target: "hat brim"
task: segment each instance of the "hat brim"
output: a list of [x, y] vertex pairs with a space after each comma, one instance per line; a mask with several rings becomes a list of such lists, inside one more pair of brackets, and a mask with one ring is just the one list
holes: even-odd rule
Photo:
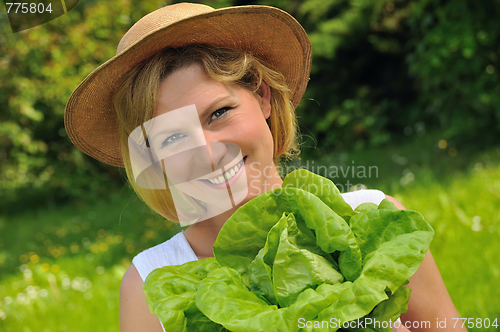
[[245, 50], [262, 60], [273, 69], [283, 74], [291, 91], [291, 102], [297, 106], [305, 91], [309, 77], [312, 55], [310, 42], [303, 28], [291, 15], [277, 8], [265, 6], [240, 6], [216, 10], [182, 20], [170, 25], [162, 26], [162, 22], [154, 22], [159, 26], [141, 39], [134, 43], [90, 73], [74, 91], [70, 97], [65, 110], [65, 124], [68, 135], [75, 146], [88, 155], [106, 164], [124, 168], [115, 111], [112, 102], [114, 94], [130, 70], [143, 61], [166, 47], [178, 47], [193, 44], [209, 44]]

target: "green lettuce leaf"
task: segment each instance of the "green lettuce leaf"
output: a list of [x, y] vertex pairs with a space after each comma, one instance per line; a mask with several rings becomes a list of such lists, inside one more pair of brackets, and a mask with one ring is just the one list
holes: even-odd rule
[[167, 331], [178, 332], [190, 332], [207, 331], [214, 332], [227, 331], [223, 326], [216, 324], [205, 316], [197, 307], [195, 303], [195, 298], [200, 282], [207, 276], [209, 272], [220, 267], [215, 258], [208, 258], [206, 259], [189, 262], [179, 266], [166, 266], [152, 271], [145, 280], [143, 287], [146, 297], [146, 301], [152, 312], [157, 315]]
[[270, 304], [245, 287], [238, 272], [230, 268], [222, 267], [211, 272], [200, 284], [196, 299], [196, 306], [212, 320], [232, 331], [244, 332], [257, 331], [269, 331], [271, 326], [273, 331], [284, 332], [291, 332], [299, 330], [298, 322], [299, 318], [312, 319], [316, 316], [321, 308], [334, 301], [350, 286], [349, 282], [334, 285], [324, 284], [318, 286], [316, 290], [310, 288], [300, 293], [295, 303], [289, 307], [283, 308]]
[[332, 181], [326, 178], [317, 175], [304, 169], [299, 169], [288, 174], [283, 181], [282, 190], [286, 192], [287, 188], [298, 188], [309, 192], [317, 197], [331, 209], [335, 211], [339, 215], [343, 217], [350, 216], [354, 214], [352, 207], [347, 203], [346, 203], [338, 189]]
[[[294, 216], [291, 212], [286, 219], [283, 215], [278, 224], [283, 224], [280, 240], [274, 261], [272, 271], [274, 290], [279, 302], [280, 307], [287, 307], [294, 303], [301, 292], [307, 288], [315, 288], [321, 284], [325, 283], [334, 284], [344, 281], [342, 274], [335, 269], [333, 264], [322, 256], [305, 249], [301, 249], [296, 242], [299, 233]], [[295, 235], [290, 238], [290, 234]]]
[[[270, 191], [251, 200], [236, 211], [223, 226], [213, 247], [215, 258], [155, 270], [148, 277], [144, 285], [148, 304], [169, 331], [270, 331], [335, 331], [340, 328], [299, 327], [299, 320], [329, 321], [333, 319], [344, 322], [372, 319], [380, 321], [395, 320], [407, 309], [410, 291], [405, 285], [418, 268], [427, 253], [434, 232], [418, 212], [397, 209], [392, 202], [385, 199], [378, 206], [371, 203], [362, 204], [354, 210], [345, 202], [334, 184], [330, 181], [305, 170], [299, 170], [289, 174], [284, 180], [282, 188]], [[374, 325], [351, 331], [385, 331]]]
[[[214, 254], [221, 265], [233, 268], [241, 274], [245, 274], [249, 268], [250, 264], [264, 246], [270, 230], [281, 217], [284, 211], [282, 207], [278, 206], [276, 197], [271, 190], [253, 199], [242, 206], [227, 220], [225, 225], [231, 220], [231, 227], [222, 227], [219, 233], [213, 249]], [[245, 284], [249, 285], [248, 277], [245, 277]]]

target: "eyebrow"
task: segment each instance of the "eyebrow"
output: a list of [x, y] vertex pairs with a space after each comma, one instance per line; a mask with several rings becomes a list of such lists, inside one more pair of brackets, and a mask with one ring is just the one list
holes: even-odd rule
[[200, 118], [200, 122], [202, 122], [201, 120], [206, 118], [206, 117], [211, 111], [214, 107], [216, 105], [223, 102], [227, 99], [229, 99], [233, 97], [232, 95], [228, 94], [229, 95], [222, 96], [219, 98], [213, 101], [204, 111], [201, 115]]

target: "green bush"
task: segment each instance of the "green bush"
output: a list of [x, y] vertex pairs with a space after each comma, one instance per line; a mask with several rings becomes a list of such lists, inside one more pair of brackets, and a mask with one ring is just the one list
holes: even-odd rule
[[500, 11], [500, 2], [491, 0], [483, 1], [450, 1], [442, 2], [425, 0], [412, 4], [412, 14], [408, 19], [412, 37], [408, 44], [412, 48], [407, 57], [410, 74], [415, 77], [419, 90], [418, 107], [412, 110], [412, 118], [418, 118], [420, 112], [430, 115], [444, 131], [443, 138], [455, 140], [463, 144], [467, 142], [478, 146], [499, 142], [500, 122], [500, 82], [498, 73], [500, 49], [500, 27], [497, 22]]
[[389, 144], [406, 136], [424, 133], [427, 129], [443, 131], [443, 138], [457, 145], [472, 144], [478, 147], [499, 143], [500, 115], [500, 81], [497, 74], [500, 48], [499, 39], [500, 29], [497, 18], [500, 11], [500, 2], [491, 0], [479, 2], [469, 1], [446, 1], [328, 0], [283, 1], [275, 0], [266, 3], [280, 7], [292, 13], [306, 29], [313, 45], [313, 62], [311, 78], [305, 97], [297, 111], [303, 131], [316, 137], [321, 150], [330, 152], [332, 148], [359, 149]]
[[138, 3], [126, 0], [118, 0], [111, 2], [99, 2], [81, 3], [68, 13], [46, 24], [14, 34], [10, 30], [6, 15], [1, 16], [0, 48], [5, 50], [0, 58], [0, 104], [2, 108], [0, 115], [0, 195], [4, 204], [0, 207], [0, 211], [9, 211], [36, 204], [56, 203], [76, 198], [93, 199], [113, 183], [122, 182], [118, 171], [84, 155], [72, 145], [66, 134], [63, 117], [65, 105], [71, 93], [89, 73], [116, 53], [116, 46], [127, 29], [142, 16], [165, 3], [161, 2]]

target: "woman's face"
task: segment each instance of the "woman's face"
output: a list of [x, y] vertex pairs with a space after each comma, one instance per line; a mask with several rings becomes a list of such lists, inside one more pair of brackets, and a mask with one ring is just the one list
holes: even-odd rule
[[226, 85], [208, 78], [200, 64], [193, 64], [188, 67], [177, 70], [161, 82], [158, 92], [157, 110], [154, 118], [147, 128], [150, 147], [158, 159], [163, 161], [165, 172], [169, 183], [190, 196], [214, 206], [222, 213], [251, 199], [267, 191], [281, 186], [281, 180], [274, 166], [273, 159], [273, 139], [266, 121], [271, 112], [269, 88], [265, 83], [257, 93], [236, 85]]

